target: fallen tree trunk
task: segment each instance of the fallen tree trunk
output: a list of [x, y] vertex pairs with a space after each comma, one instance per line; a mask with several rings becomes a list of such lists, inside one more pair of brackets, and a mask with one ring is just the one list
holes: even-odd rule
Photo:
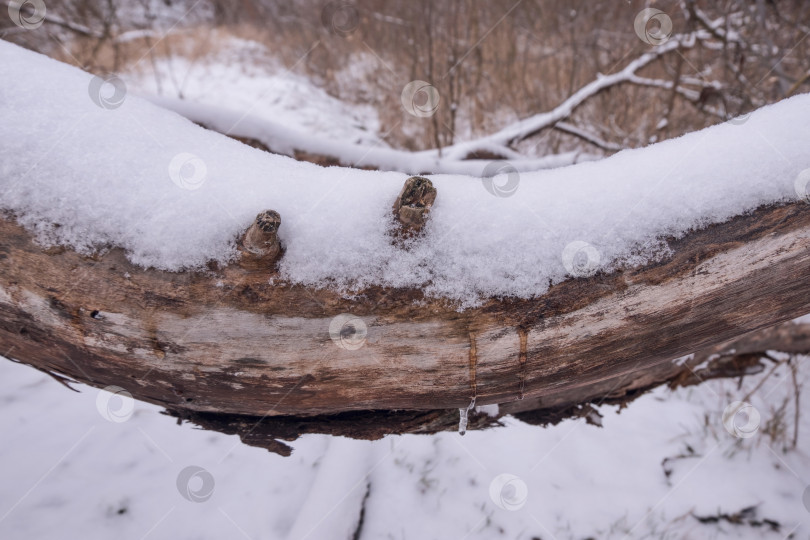
[[[236, 264], [203, 272], [163, 272], [135, 267], [118, 248], [92, 258], [62, 248], [44, 250], [12, 219], [0, 219], [0, 353], [50, 373], [101, 388], [110, 385], [120, 386], [139, 399], [165, 407], [169, 413], [212, 429], [240, 435], [247, 442], [288, 454], [289, 448], [275, 439], [293, 439], [302, 433], [319, 432], [374, 438], [388, 433], [427, 432], [456, 428], [459, 408], [499, 403], [501, 412], [543, 423], [577, 411], [582, 403], [623, 400], [646, 389], [682, 377], [689, 364], [671, 360], [810, 312], [810, 204], [793, 203], [765, 208], [669, 241], [672, 256], [647, 266], [565, 281], [534, 300], [491, 300], [479, 307], [460, 312], [444, 301], [424, 297], [420, 291], [371, 288], [352, 300], [331, 292], [271, 281], [276, 270]], [[472, 414], [470, 427], [492, 424], [497, 418]], [[351, 334], [364, 325], [368, 333]]]

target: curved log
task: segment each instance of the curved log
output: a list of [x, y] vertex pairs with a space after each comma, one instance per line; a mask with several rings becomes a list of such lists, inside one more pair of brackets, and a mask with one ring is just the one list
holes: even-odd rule
[[[0, 219], [0, 354], [92, 386], [120, 385], [138, 399], [161, 405], [179, 416], [244, 434], [238, 427], [268, 416], [300, 417], [346, 415], [368, 419], [366, 411], [379, 411], [376, 423], [365, 431], [356, 426], [344, 432], [359, 436], [408, 431], [421, 432], [455, 427], [448, 409], [499, 403], [501, 414], [535, 410], [549, 417], [593, 400], [619, 399], [674, 378], [685, 369], [671, 359], [810, 312], [810, 204], [795, 203], [764, 208], [670, 241], [671, 257], [642, 267], [565, 281], [532, 300], [494, 299], [477, 308], [460, 312], [444, 301], [424, 297], [420, 291], [371, 288], [352, 300], [328, 290], [317, 290], [280, 282], [275, 269], [235, 264], [202, 272], [171, 273], [135, 267], [118, 248], [92, 258], [62, 248], [44, 250], [12, 219]], [[420, 411], [404, 418], [397, 410]], [[471, 427], [493, 422], [472, 420]]]

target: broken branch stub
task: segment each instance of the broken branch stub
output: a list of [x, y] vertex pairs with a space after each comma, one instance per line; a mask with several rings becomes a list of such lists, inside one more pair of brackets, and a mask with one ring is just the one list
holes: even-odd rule
[[281, 223], [281, 218], [279, 213], [273, 210], [265, 210], [259, 214], [244, 234], [240, 244], [242, 255], [240, 262], [243, 266], [255, 268], [266, 268], [273, 264], [280, 255], [281, 248], [277, 233]]
[[418, 176], [414, 176], [407, 179], [393, 206], [393, 212], [400, 225], [400, 232], [406, 235], [418, 234], [428, 219], [429, 212], [437, 196], [437, 191], [429, 179]]

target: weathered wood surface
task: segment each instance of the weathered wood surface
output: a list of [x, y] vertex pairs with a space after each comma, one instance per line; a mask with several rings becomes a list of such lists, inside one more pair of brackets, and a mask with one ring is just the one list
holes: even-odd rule
[[[0, 354], [97, 387], [120, 385], [136, 397], [165, 407], [178, 416], [232, 426], [269, 416], [355, 415], [354, 427], [345, 431], [363, 436], [356, 419], [365, 418], [368, 436], [391, 431], [433, 431], [452, 427], [450, 408], [499, 403], [503, 414], [533, 411], [556, 413], [595, 400], [614, 400], [675, 378], [685, 370], [671, 359], [810, 312], [810, 204], [797, 203], [762, 209], [671, 241], [672, 257], [645, 267], [565, 281], [534, 300], [491, 300], [481, 307], [461, 312], [444, 302], [422, 298], [421, 291], [370, 289], [356, 301], [326, 291], [268, 281], [276, 270], [236, 264], [203, 272], [168, 273], [135, 267], [116, 248], [99, 257], [86, 257], [65, 249], [42, 250], [27, 232], [8, 218], [0, 221]], [[365, 342], [348, 335], [342, 348], [330, 337], [330, 323], [344, 312], [360, 318], [367, 328]], [[423, 411], [403, 418], [396, 410]]]
[[[765, 368], [764, 360], [774, 351], [792, 354], [810, 354], [810, 323], [785, 322], [774, 326], [754, 331], [729, 341], [715, 345], [688, 356], [677, 363], [665, 363], [645, 372], [643, 379], [653, 381], [647, 387], [627, 386], [635, 381], [632, 376], [626, 376], [604, 388], [604, 393], [580, 404], [557, 407], [543, 407], [540, 400], [510, 403], [501, 406], [495, 418], [483, 412], [469, 411], [469, 428], [478, 429], [500, 425], [500, 418], [510, 413], [524, 422], [540, 425], [554, 424], [567, 418], [582, 417], [593, 423], [599, 415], [590, 403], [624, 406], [650, 389], [659, 385], [666, 376], [671, 387], [699, 384], [713, 378], [741, 377], [762, 372]], [[261, 447], [283, 455], [290, 455], [293, 448], [281, 441], [291, 441], [306, 433], [323, 433], [369, 439], [375, 439], [391, 433], [431, 433], [457, 429], [459, 416], [455, 409], [425, 411], [363, 411], [313, 416], [281, 416], [265, 417], [211, 413], [197, 413], [186, 410], [169, 410], [168, 414], [190, 421], [204, 428], [237, 435], [247, 444]], [[538, 408], [526, 410], [533, 405]]]

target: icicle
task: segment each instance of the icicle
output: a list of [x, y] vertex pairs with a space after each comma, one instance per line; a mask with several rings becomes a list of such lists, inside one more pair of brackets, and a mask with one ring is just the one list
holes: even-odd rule
[[468, 408], [459, 408], [460, 417], [459, 426], [459, 434], [463, 436], [465, 435], [468, 421]]
[[460, 419], [459, 424], [459, 433], [461, 436], [465, 435], [467, 427], [468, 421], [468, 414], [469, 410], [473, 408], [475, 404], [475, 398], [473, 398], [470, 403], [466, 408], [459, 408]]

